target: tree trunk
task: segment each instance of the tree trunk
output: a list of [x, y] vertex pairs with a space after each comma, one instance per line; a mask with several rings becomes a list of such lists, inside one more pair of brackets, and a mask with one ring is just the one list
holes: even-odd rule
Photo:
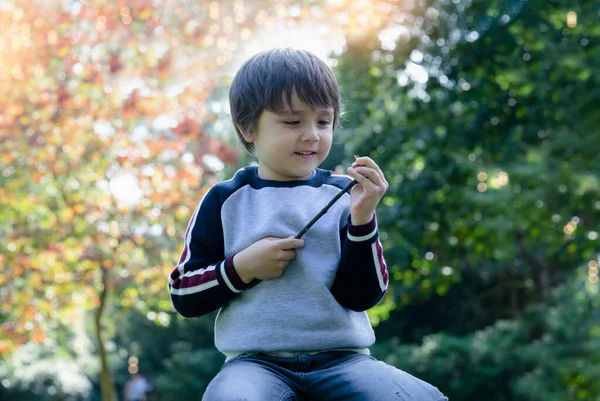
[[100, 379], [100, 384], [102, 401], [117, 401], [117, 398], [112, 376], [109, 368], [106, 350], [104, 345], [101, 325], [103, 313], [106, 305], [108, 288], [107, 284], [108, 280], [108, 270], [102, 266], [101, 270], [102, 274], [102, 287], [100, 295], [100, 304], [95, 316], [95, 332], [101, 366]]
[[541, 269], [539, 273], [539, 280], [542, 290], [542, 295], [544, 300], [547, 300], [549, 296], [551, 283], [550, 282], [550, 277], [549, 270], [546, 264], [542, 264]]

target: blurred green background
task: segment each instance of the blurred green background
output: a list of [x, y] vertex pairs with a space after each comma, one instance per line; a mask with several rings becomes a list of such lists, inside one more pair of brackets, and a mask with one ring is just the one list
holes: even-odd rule
[[294, 46], [311, 50], [328, 61], [339, 78], [345, 100], [343, 124], [325, 168], [343, 170], [357, 154], [373, 157], [384, 171], [391, 185], [377, 212], [391, 280], [386, 298], [369, 312], [378, 340], [372, 351], [377, 357], [436, 385], [453, 401], [600, 401], [600, 301], [598, 277], [600, 250], [600, 3], [596, 1], [488, 0], [264, 1], [120, 0], [0, 0], [0, 400], [121, 400], [123, 385], [133, 372], [142, 372], [153, 387], [148, 400], [198, 400], [225, 358], [213, 348], [213, 315], [187, 320], [173, 314], [167, 290], [167, 276], [179, 255], [183, 232], [194, 207], [209, 187], [252, 160], [238, 144], [228, 115], [227, 88], [237, 67], [251, 54], [271, 47]]

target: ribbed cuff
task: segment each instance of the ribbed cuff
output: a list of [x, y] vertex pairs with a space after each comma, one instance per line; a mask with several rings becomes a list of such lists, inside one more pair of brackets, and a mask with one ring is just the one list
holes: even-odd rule
[[372, 219], [369, 223], [361, 225], [354, 226], [351, 222], [351, 218], [349, 215], [347, 222], [347, 230], [348, 238], [353, 241], [358, 242], [367, 241], [371, 239], [376, 236], [377, 232], [377, 223], [375, 213]]
[[225, 260], [223, 270], [223, 278], [227, 285], [232, 291], [237, 293], [245, 290], [248, 286], [248, 284], [244, 283], [237, 272], [234, 266], [233, 259], [233, 255]]

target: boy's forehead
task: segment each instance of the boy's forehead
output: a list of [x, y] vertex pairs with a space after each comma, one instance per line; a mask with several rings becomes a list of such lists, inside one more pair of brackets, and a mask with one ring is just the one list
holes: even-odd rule
[[311, 111], [324, 112], [328, 112], [333, 113], [334, 111], [333, 107], [324, 106], [312, 106], [302, 101], [294, 91], [290, 99], [289, 100], [285, 94], [281, 95], [283, 96], [281, 108], [275, 112], [278, 114], [296, 114], [300, 112], [311, 110]]
[[291, 108], [285, 106], [281, 109], [276, 111], [276, 114], [283, 115], [289, 115], [302, 113], [306, 111], [313, 111], [333, 114], [334, 112], [333, 108], [312, 107], [303, 103], [300, 105], [295, 105]]

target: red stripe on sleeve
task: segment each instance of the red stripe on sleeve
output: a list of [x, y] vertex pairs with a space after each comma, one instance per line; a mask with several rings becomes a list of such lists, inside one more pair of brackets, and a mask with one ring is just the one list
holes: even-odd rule
[[208, 269], [202, 269], [196, 272], [192, 275], [187, 275], [181, 276], [180, 280], [175, 280], [172, 285], [172, 288], [178, 289], [195, 287], [211, 281], [216, 280], [216, 272], [214, 266], [212, 266]]
[[389, 276], [387, 268], [387, 266], [383, 257], [383, 251], [381, 243], [378, 238], [377, 242], [376, 240], [376, 245], [377, 255], [380, 267], [381, 274], [383, 278], [384, 282], [384, 283], [387, 287], [388, 284]]

